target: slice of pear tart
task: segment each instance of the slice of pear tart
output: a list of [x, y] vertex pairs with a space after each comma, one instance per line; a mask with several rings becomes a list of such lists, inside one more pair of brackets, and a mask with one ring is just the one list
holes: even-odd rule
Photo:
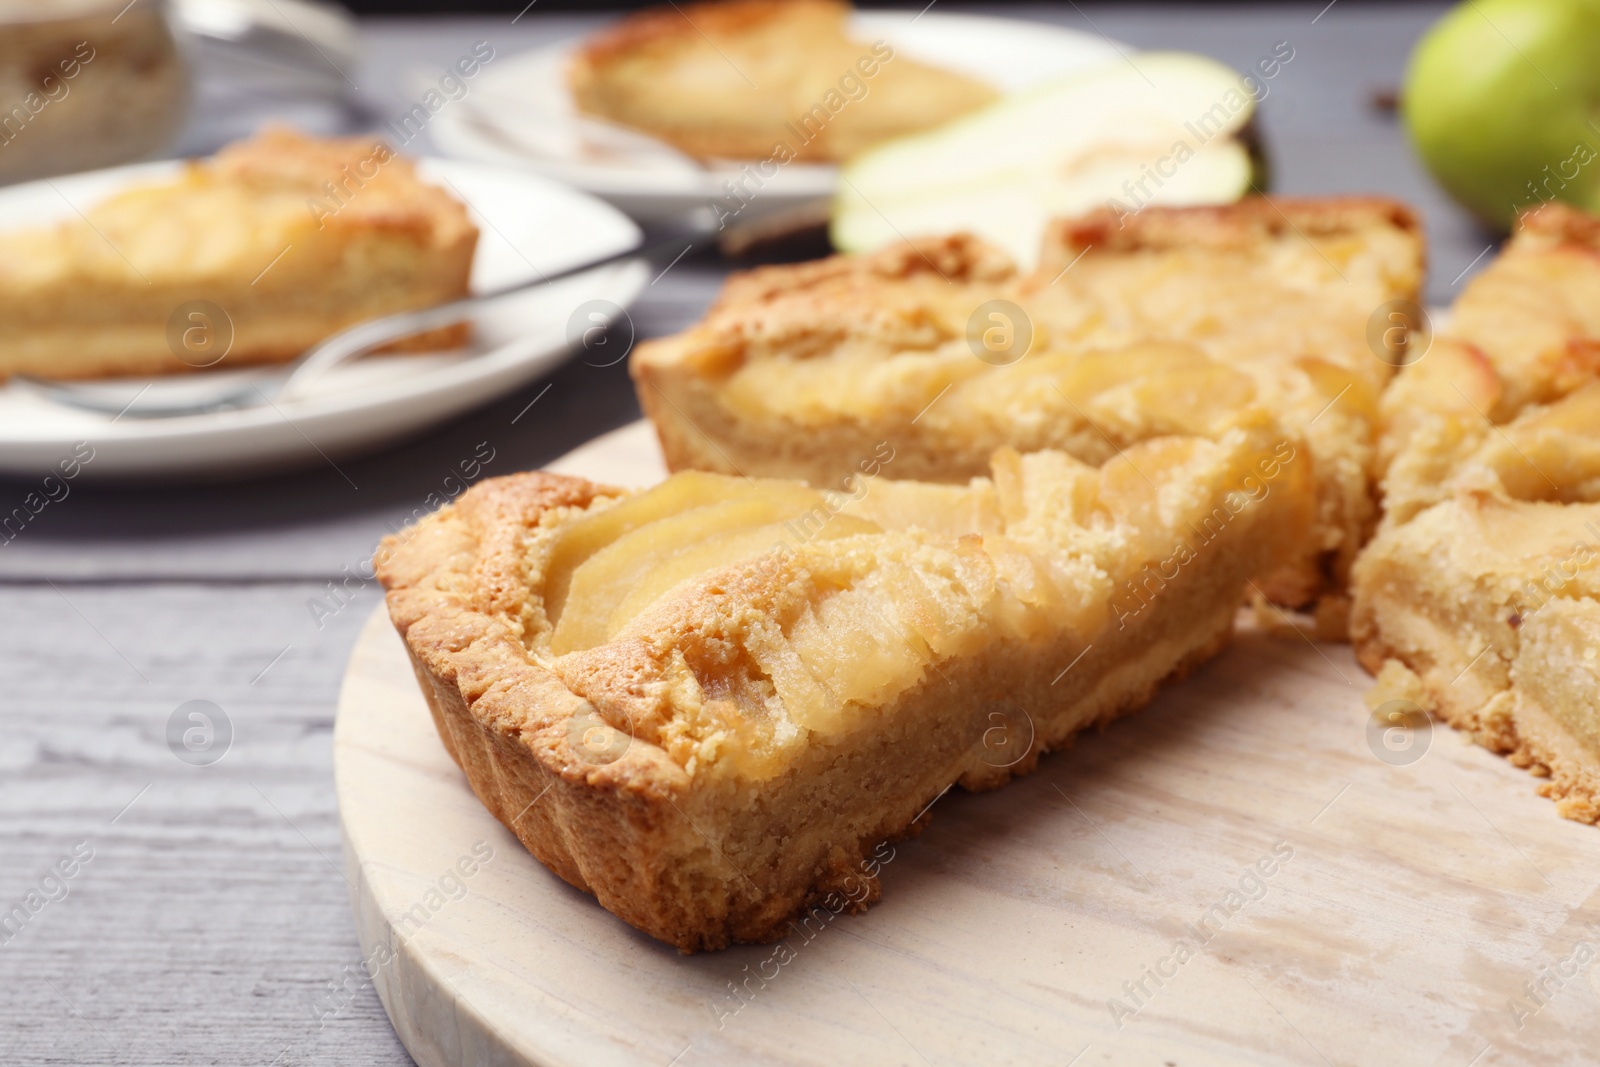
[[1501, 253], [1463, 287], [1446, 328], [1423, 359], [1405, 368], [1381, 399], [1380, 471], [1384, 516], [1353, 570], [1351, 632], [1358, 658], [1379, 680], [1371, 700], [1379, 715], [1427, 710], [1541, 779], [1539, 789], [1566, 818], [1600, 824], [1600, 217], [1555, 202], [1527, 211]]
[[953, 784], [987, 789], [1034, 768], [1040, 754], [1149, 701], [1161, 680], [1182, 674], [1226, 645], [1248, 576], [1281, 544], [1303, 537], [1314, 513], [1309, 458], [1265, 419], [1206, 438], [1171, 436], [1133, 445], [1097, 468], [1058, 451], [995, 453], [990, 475], [952, 486], [857, 476], [844, 491], [819, 491], [801, 483], [687, 471], [636, 494], [539, 472], [486, 481], [384, 546], [379, 571], [441, 737], [483, 803], [548, 867], [633, 926], [687, 951], [781, 938], [806, 909], [859, 910], [879, 894], [872, 848], [920, 829], [931, 802]]
[[[373, 137], [316, 138], [283, 126], [270, 126], [166, 176], [134, 181], [57, 222], [0, 230], [0, 383], [13, 374], [67, 380], [176, 374], [290, 362], [327, 337], [360, 322], [467, 297], [479, 231], [459, 196], [420, 177], [413, 163]], [[425, 351], [458, 346], [468, 338], [468, 326], [459, 323], [404, 339], [389, 349]]]
[[1376, 519], [1370, 476], [1381, 392], [1403, 357], [1369, 328], [1398, 302], [1416, 298], [1423, 251], [1417, 220], [1404, 205], [1385, 199], [1345, 198], [1270, 201], [1255, 198], [1219, 208], [1148, 208], [1130, 217], [1106, 210], [1051, 225], [1037, 270], [1023, 273], [1002, 250], [970, 234], [921, 239], [865, 254], [760, 269], [733, 277], [704, 320], [679, 334], [643, 343], [629, 365], [642, 407], [657, 428], [669, 466], [802, 479], [833, 486], [882, 440], [897, 444], [888, 477], [958, 483], [983, 473], [995, 448], [1059, 449], [1097, 465], [1137, 442], [1175, 433], [1217, 437], [1265, 406], [1312, 457], [1318, 500], [1317, 523], [1292, 560], [1254, 576], [1262, 592], [1279, 604], [1338, 603], [1352, 560]]

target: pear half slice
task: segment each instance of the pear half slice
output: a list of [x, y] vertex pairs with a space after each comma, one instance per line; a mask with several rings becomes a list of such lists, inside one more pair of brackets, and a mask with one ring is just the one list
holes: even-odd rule
[[1185, 205], [1232, 202], [1246, 193], [1255, 177], [1255, 163], [1243, 136], [1258, 102], [1239, 73], [1196, 54], [1152, 52], [1121, 58], [1001, 101], [930, 131], [895, 139], [857, 156], [843, 167], [830, 227], [833, 243], [841, 252], [866, 252], [908, 237], [971, 231], [1007, 249], [1026, 270], [1034, 265], [1047, 221], [1108, 205], [1131, 214], [1150, 204]]

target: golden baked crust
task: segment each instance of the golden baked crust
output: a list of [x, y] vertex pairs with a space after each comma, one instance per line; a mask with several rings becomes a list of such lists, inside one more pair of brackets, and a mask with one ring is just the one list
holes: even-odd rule
[[635, 926], [686, 951], [781, 937], [804, 909], [857, 910], [878, 897], [873, 846], [918, 831], [930, 802], [953, 783], [986, 789], [1032, 769], [1041, 753], [1067, 744], [1078, 730], [1141, 706], [1162, 679], [1185, 671], [1224, 647], [1253, 560], [1308, 503], [1306, 461], [1288, 441], [1236, 429], [1217, 441], [1177, 437], [1137, 446], [1097, 471], [1061, 453], [997, 454], [993, 477], [959, 487], [861, 479], [850, 494], [822, 494], [798, 484], [688, 473], [632, 496], [574, 479], [538, 473], [486, 481], [382, 548], [378, 570], [443, 740], [485, 805], [548, 867]]
[[1068, 265], [1082, 251], [1097, 247], [1101, 252], [1172, 251], [1207, 249], [1250, 252], [1271, 241], [1291, 236], [1348, 238], [1382, 226], [1410, 234], [1418, 233], [1419, 223], [1414, 211], [1402, 202], [1385, 197], [1347, 196], [1343, 197], [1249, 197], [1232, 204], [1176, 208], [1155, 206], [1132, 214], [1106, 208], [1077, 217], [1052, 221], [1044, 241], [1042, 271], [1051, 276]]
[[[1052, 226], [1037, 271], [1022, 275], [1002, 252], [969, 235], [925, 239], [867, 254], [735, 275], [703, 321], [681, 334], [639, 346], [630, 363], [642, 406], [657, 428], [670, 467], [801, 478], [829, 485], [884, 440], [898, 449], [889, 477], [956, 482], [982, 473], [994, 448], [1061, 448], [1095, 464], [1136, 442], [1169, 433], [1220, 434], [1246, 412], [1266, 407], [1311, 454], [1318, 485], [1318, 516], [1294, 558], [1261, 573], [1259, 584], [1273, 600], [1298, 606], [1344, 586], [1349, 565], [1375, 519], [1370, 480], [1379, 396], [1394, 367], [1367, 343], [1368, 320], [1387, 300], [1415, 298], [1422, 271], [1422, 242], [1415, 216], [1394, 200], [1248, 200], [1226, 207], [1148, 209], [1130, 217], [1103, 211]], [[1032, 346], [1019, 362], [998, 366], [978, 358], [969, 330], [981, 305], [998, 299], [1020, 307], [1033, 330]]]
[[853, 42], [846, 33], [850, 6], [839, 0], [722, 0], [650, 9], [625, 18], [592, 37], [573, 58], [567, 77], [577, 106], [583, 112], [650, 133], [697, 157], [833, 163], [890, 138], [934, 126], [996, 99], [995, 90], [973, 79], [898, 55], [885, 42]]
[[[184, 372], [208, 365], [228, 367], [291, 360], [324, 337], [359, 321], [448, 301], [466, 295], [477, 232], [462, 205], [443, 190], [416, 180], [412, 164], [372, 139], [314, 140], [285, 129], [271, 129], [190, 166], [174, 179], [125, 190], [54, 227], [0, 235], [0, 317], [9, 327], [0, 336], [0, 377], [18, 372], [63, 379]], [[231, 324], [232, 342], [218, 363], [220, 340], [197, 351], [180, 347], [187, 323], [180, 309], [203, 304], [222, 309], [223, 321], [210, 309], [197, 324], [220, 335]], [[459, 327], [417, 339], [418, 344], [451, 343], [465, 335]]]
[[1361, 662], [1380, 677], [1380, 688], [1411, 700], [1548, 781], [1540, 787], [1566, 817], [1595, 822], [1600, 812], [1600, 689], [1594, 684], [1600, 627], [1600, 337], [1600, 221], [1559, 204], [1530, 213], [1499, 258], [1470, 283], [1453, 309], [1448, 329], [1421, 360], [1405, 369], [1382, 399], [1384, 422], [1379, 453], [1384, 509], [1380, 530], [1355, 566], [1352, 634]]

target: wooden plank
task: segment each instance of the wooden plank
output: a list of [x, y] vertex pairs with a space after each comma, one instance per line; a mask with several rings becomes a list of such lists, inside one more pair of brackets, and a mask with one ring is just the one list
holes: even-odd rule
[[[0, 912], [8, 912], [82, 843], [93, 855], [12, 938], [0, 929], [1, 1061], [7, 1064], [266, 1064], [287, 1048], [279, 1063], [391, 1064], [407, 1062], [368, 984], [356, 983], [336, 1001], [326, 999], [328, 982], [342, 983], [359, 957], [340, 860], [329, 747], [332, 707], [342, 666], [360, 622], [378, 601], [370, 590], [316, 629], [305, 604], [318, 587], [302, 583], [265, 586], [164, 586], [152, 588], [11, 587], [4, 590], [6, 679], [0, 701]], [[234, 728], [225, 757], [210, 766], [185, 765], [167, 747], [167, 722], [179, 705], [199, 698], [223, 707]], [[319, 1030], [315, 1007], [342, 1006]]]

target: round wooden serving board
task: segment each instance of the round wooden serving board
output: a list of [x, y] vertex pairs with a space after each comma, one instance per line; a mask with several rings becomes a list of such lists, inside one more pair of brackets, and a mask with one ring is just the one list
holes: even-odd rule
[[[347, 668], [334, 741], [338, 793], [364, 962], [404, 1044], [422, 1067], [478, 1065], [936, 1064], [1141, 1065], [1587, 1064], [1600, 1046], [1600, 830], [1559, 819], [1530, 776], [1440, 726], [1403, 736], [1371, 730], [1361, 695], [1369, 683], [1346, 647], [1243, 628], [1230, 651], [1135, 715], [1042, 761], [1036, 773], [993, 793], [944, 795], [924, 835], [882, 850], [883, 900], [862, 916], [839, 915], [783, 942], [687, 957], [636, 932], [541, 866], [481, 807], [438, 739], [400, 643], [381, 610], [369, 621]], [[649, 485], [664, 474], [652, 435], [642, 422], [594, 441], [552, 468], [618, 484]]]

